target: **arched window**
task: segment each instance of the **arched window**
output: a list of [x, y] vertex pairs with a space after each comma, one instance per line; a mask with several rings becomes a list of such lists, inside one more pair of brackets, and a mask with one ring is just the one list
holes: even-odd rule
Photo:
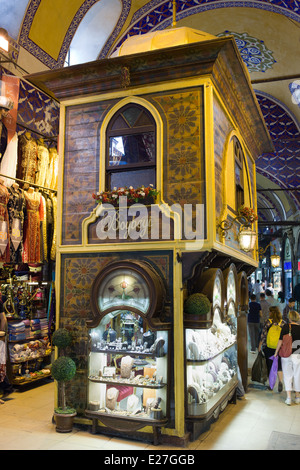
[[106, 179], [106, 189], [111, 190], [115, 187], [136, 187], [153, 185], [156, 186], [156, 127], [155, 122], [148, 110], [136, 104], [129, 104], [120, 109], [112, 118], [107, 128], [107, 132]]
[[234, 137], [234, 149], [235, 171], [235, 179], [236, 201], [236, 210], [245, 203], [244, 190], [244, 182], [243, 169], [244, 157], [242, 148], [240, 143], [236, 137]]

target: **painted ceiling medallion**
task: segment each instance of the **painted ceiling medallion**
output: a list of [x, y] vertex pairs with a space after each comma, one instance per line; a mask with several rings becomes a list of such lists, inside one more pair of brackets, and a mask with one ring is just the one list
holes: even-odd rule
[[266, 48], [264, 41], [258, 39], [251, 36], [249, 36], [247, 32], [242, 33], [238, 33], [226, 30], [222, 33], [218, 34], [219, 37], [224, 36], [233, 35], [242, 58], [247, 67], [249, 72], [264, 72], [268, 69], [271, 68], [276, 61], [273, 57], [273, 52]]

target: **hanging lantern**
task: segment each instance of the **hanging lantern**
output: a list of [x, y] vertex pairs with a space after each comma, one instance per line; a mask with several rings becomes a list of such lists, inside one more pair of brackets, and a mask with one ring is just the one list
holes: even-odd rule
[[277, 268], [281, 265], [280, 264], [281, 259], [279, 255], [275, 254], [270, 256], [272, 268], [273, 266], [273, 268]]
[[252, 225], [258, 218], [253, 209], [241, 206], [238, 211], [238, 216], [230, 221], [226, 219], [219, 222], [217, 224], [221, 237], [226, 237], [227, 233], [232, 227], [235, 221], [241, 222], [240, 231], [239, 229], [238, 239], [241, 250], [249, 252], [255, 249], [257, 237], [257, 232], [252, 229]]
[[256, 244], [257, 233], [253, 230], [250, 228], [243, 226], [241, 229], [239, 233], [239, 237], [238, 237], [241, 250], [248, 252], [254, 249]]

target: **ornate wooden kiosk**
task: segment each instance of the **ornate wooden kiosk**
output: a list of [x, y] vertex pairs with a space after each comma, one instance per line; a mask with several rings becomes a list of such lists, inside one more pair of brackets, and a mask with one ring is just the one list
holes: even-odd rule
[[[239, 358], [239, 327], [239, 313], [247, 301], [240, 288], [257, 265], [256, 251], [241, 251], [238, 237], [241, 224], [236, 218], [241, 204], [256, 208], [255, 158], [273, 148], [246, 70], [232, 37], [216, 37], [192, 34], [192, 43], [182, 44], [190, 28], [174, 28], [172, 47], [164, 48], [164, 31], [159, 32], [162, 48], [154, 51], [146, 37], [136, 37], [146, 47], [137, 53], [125, 44], [117, 57], [32, 75], [26, 78], [60, 101], [60, 176], [58, 210], [56, 290], [57, 294], [57, 325], [72, 330], [75, 339], [73, 355], [77, 362], [77, 374], [67, 390], [68, 399], [77, 410], [76, 423], [90, 423], [97, 432], [122, 432], [140, 439], [148, 439], [150, 433], [155, 440], [183, 446], [200, 432], [203, 422], [210, 423], [235, 395], [237, 365], [245, 362]], [[120, 222], [114, 237], [106, 237], [102, 229], [105, 219], [102, 204], [95, 204], [92, 194], [111, 195], [115, 187], [147, 187], [151, 184], [159, 191], [155, 206], [160, 215], [153, 226], [154, 215], [149, 208], [132, 218], [132, 208], [126, 209], [132, 231], [126, 231]], [[189, 294], [202, 291], [212, 302], [211, 317], [204, 323], [191, 323], [184, 317], [184, 303]], [[163, 357], [143, 349], [147, 342], [141, 331], [164, 341]], [[223, 331], [223, 344], [211, 342], [211, 355], [198, 357], [195, 353], [203, 350], [217, 331], [220, 337]], [[121, 374], [123, 358], [132, 366], [128, 381]], [[127, 298], [127, 275], [134, 284], [137, 291]], [[227, 232], [220, 230], [220, 223], [225, 220], [230, 222]], [[156, 400], [155, 407], [150, 405], [149, 397]], [[204, 373], [209, 385], [203, 384]], [[116, 209], [119, 222], [122, 213]], [[248, 346], [243, 336], [244, 349]]]

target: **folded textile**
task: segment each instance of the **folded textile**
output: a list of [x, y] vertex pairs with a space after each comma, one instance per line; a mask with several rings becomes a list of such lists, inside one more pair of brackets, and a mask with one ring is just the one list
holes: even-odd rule
[[25, 340], [26, 338], [25, 332], [24, 334], [17, 335], [9, 334], [9, 341], [18, 341]]
[[8, 330], [12, 330], [23, 329], [25, 328], [25, 326], [24, 322], [18, 322], [20, 323], [13, 324], [9, 323], [8, 326]]

